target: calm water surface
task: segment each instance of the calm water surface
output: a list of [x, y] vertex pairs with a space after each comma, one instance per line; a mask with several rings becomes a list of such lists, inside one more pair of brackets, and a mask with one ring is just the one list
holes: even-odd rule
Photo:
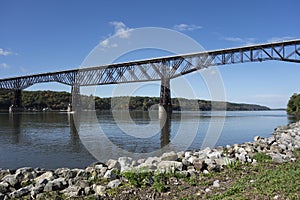
[[[82, 143], [74, 125], [72, 114], [51, 112], [45, 112], [43, 113], [18, 113], [13, 114], [5, 113], [0, 113], [0, 168], [16, 168], [26, 166], [47, 168], [68, 167], [85, 167], [96, 160], [89, 152]], [[236, 111], [234, 112], [227, 112], [225, 117], [222, 112], [192, 112], [188, 113], [188, 117], [182, 120], [180, 117], [181, 113], [177, 112], [173, 113], [172, 117], [162, 131], [150, 138], [135, 138], [124, 133], [118, 126], [110, 112], [102, 112], [97, 114], [101, 127], [111, 141], [121, 147], [134, 152], [140, 152], [151, 151], [156, 148], [159, 148], [171, 142], [180, 128], [180, 124], [184, 123], [192, 126], [197, 125], [197, 133], [189, 149], [198, 149], [202, 147], [204, 137], [210, 125], [218, 124], [224, 119], [224, 126], [215, 146], [246, 142], [247, 141], [252, 141], [254, 136], [259, 135], [263, 137], [269, 137], [272, 133], [275, 127], [287, 124], [295, 120], [288, 117], [284, 111]], [[149, 124], [150, 119], [147, 112], [136, 112], [131, 113], [134, 122], [139, 125], [145, 125]], [[180, 147], [181, 143], [173, 143], [175, 150]], [[184, 134], [189, 135], [191, 130], [186, 127]], [[126, 126], [126, 119], [124, 123]]]

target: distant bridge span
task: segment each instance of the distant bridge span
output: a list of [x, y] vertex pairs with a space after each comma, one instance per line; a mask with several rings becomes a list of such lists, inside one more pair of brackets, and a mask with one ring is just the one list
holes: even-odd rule
[[21, 108], [21, 90], [25, 89], [37, 83], [56, 82], [72, 86], [72, 91], [78, 92], [80, 86], [85, 86], [139, 82], [152, 81], [156, 81], [161, 80], [161, 97], [160, 104], [166, 107], [171, 106], [170, 85], [170, 79], [172, 79], [199, 70], [213, 66], [250, 62], [260, 62], [270, 60], [274, 60], [300, 63], [300, 39], [293, 40], [254, 45], [232, 48], [179, 55], [169, 56], [144, 60], [120, 63], [91, 67], [69, 70], [55, 72], [36, 74], [10, 78], [0, 79], [0, 88], [7, 89], [11, 89], [15, 91], [15, 97], [13, 103], [14, 107]]

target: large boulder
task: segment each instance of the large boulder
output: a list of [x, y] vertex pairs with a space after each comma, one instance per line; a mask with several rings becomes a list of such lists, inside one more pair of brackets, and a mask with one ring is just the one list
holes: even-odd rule
[[173, 161], [162, 161], [158, 163], [157, 167], [159, 171], [164, 172], [168, 172], [176, 170], [182, 171], [183, 167], [183, 164], [181, 162]]
[[165, 153], [160, 157], [162, 161], [176, 161], [178, 158], [177, 152], [176, 154], [174, 151], [170, 151], [172, 152], [167, 152]]

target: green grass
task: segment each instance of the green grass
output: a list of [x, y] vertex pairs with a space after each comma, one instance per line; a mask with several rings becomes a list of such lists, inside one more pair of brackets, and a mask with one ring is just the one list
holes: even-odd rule
[[153, 173], [149, 171], [135, 172], [137, 171], [127, 171], [129, 172], [125, 172], [122, 174], [124, 178], [128, 179], [128, 182], [132, 185], [139, 188], [147, 186], [148, 182], [150, 182], [152, 181], [152, 177]]
[[257, 152], [253, 157], [253, 159], [254, 159], [258, 162], [270, 162], [272, 159], [270, 156], [263, 153], [261, 153]]
[[294, 152], [297, 158], [297, 162], [292, 162], [280, 164], [265, 163], [270, 159], [262, 154], [257, 156], [260, 163], [255, 166], [250, 166], [246, 167], [247, 175], [242, 177], [238, 179], [224, 192], [220, 194], [215, 195], [210, 198], [215, 199], [243, 199], [244, 197], [251, 198], [257, 198], [261, 199], [268, 198], [272, 198], [277, 195], [280, 196], [280, 199], [300, 199], [300, 152]]

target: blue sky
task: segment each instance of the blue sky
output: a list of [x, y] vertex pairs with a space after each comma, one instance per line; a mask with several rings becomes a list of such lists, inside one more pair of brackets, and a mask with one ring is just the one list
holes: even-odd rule
[[[200, 44], [207, 50], [219, 49], [274, 41], [300, 38], [300, 29], [299, 12], [300, 2], [296, 0], [276, 1], [267, 0], [263, 1], [256, 0], [250, 1], [199, 1], [195, 0], [183, 1], [159, 0], [143, 1], [118, 1], [114, 0], [108, 1], [75, 1], [67, 0], [63, 1], [29, 0], [25, 1], [7, 0], [0, 0], [0, 78], [53, 71], [59, 71], [79, 67], [85, 58], [93, 48], [111, 36], [125, 30], [144, 27], [159, 27], [172, 29], [183, 33], [192, 38]], [[225, 87], [228, 101], [254, 103], [265, 105], [276, 108], [285, 107], [290, 96], [296, 92], [300, 93], [300, 65], [295, 63], [273, 62], [238, 64], [218, 67]], [[211, 99], [202, 79], [192, 78], [198, 98]], [[70, 87], [52, 83], [32, 86], [27, 90], [38, 90], [49, 89], [70, 91]], [[137, 95], [157, 96], [160, 88], [156, 85], [141, 91]], [[146, 51], [127, 58], [137, 59], [155, 55], [160, 56], [159, 52], [152, 53]], [[108, 91], [97, 94], [103, 96], [110, 96]], [[103, 91], [112, 89], [107, 86], [103, 86]]]

